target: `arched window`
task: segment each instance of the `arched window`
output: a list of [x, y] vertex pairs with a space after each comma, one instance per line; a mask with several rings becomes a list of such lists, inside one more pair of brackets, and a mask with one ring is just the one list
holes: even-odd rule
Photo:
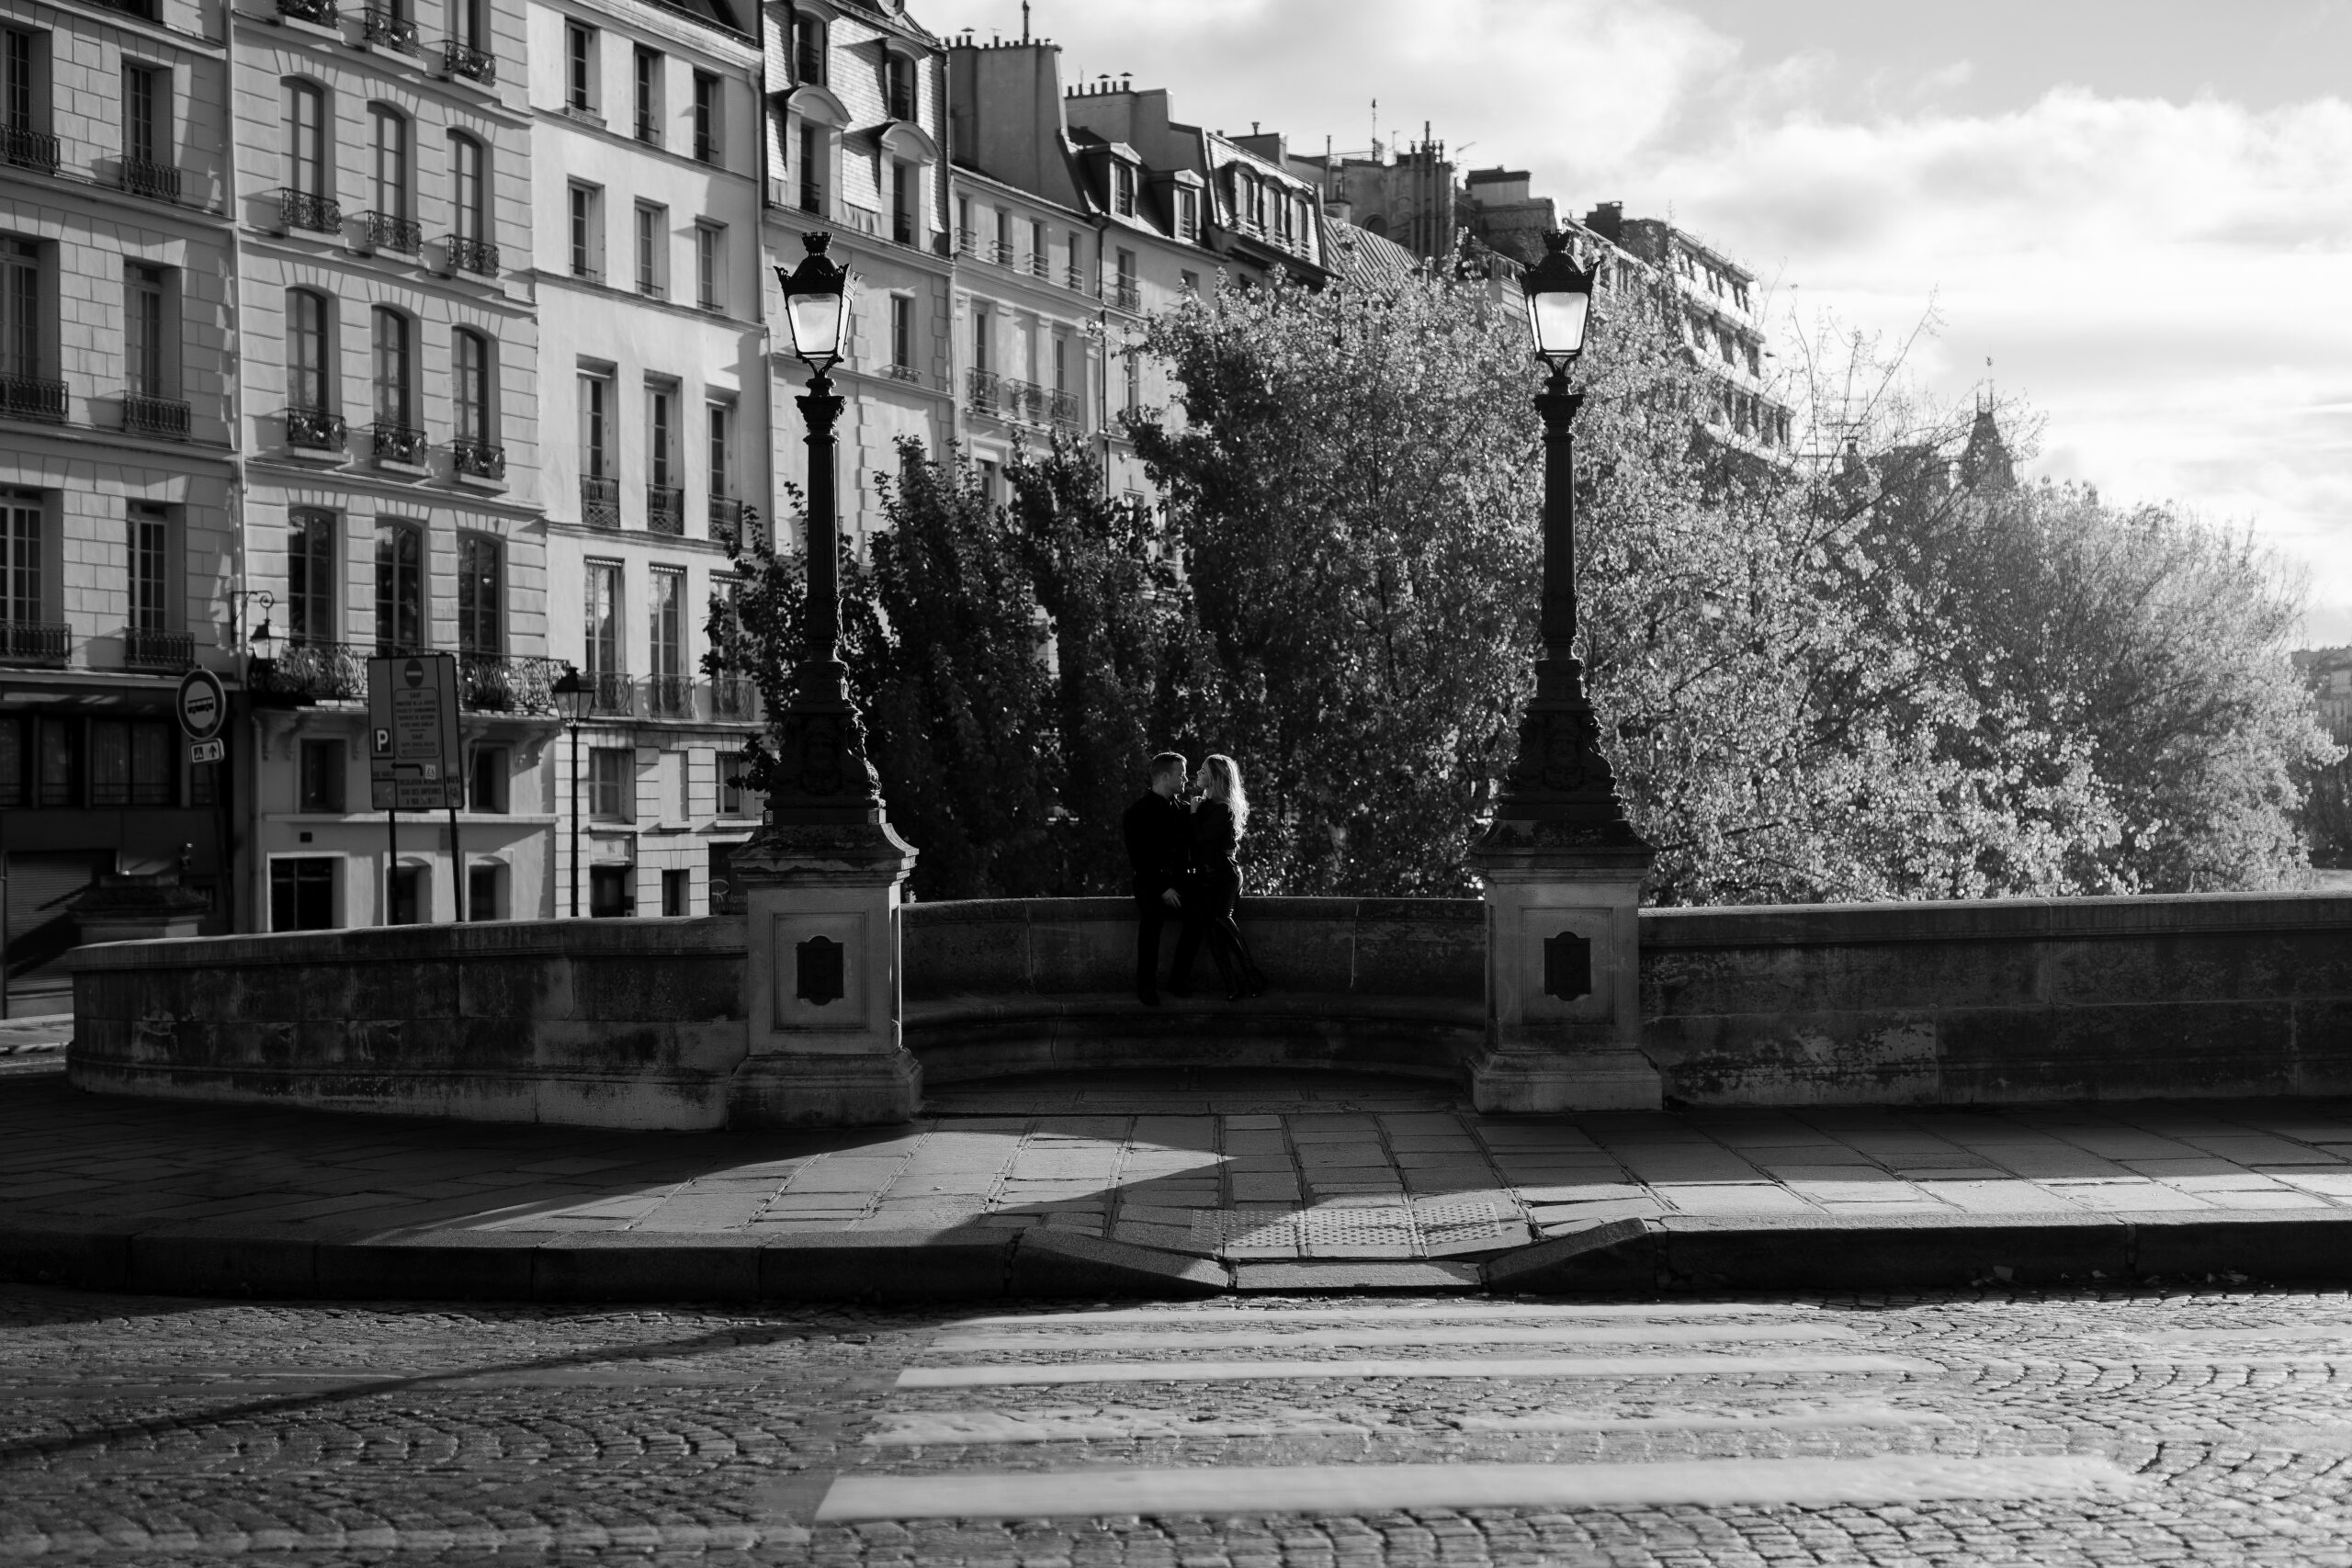
[[334, 400], [333, 327], [330, 303], [324, 295], [307, 289], [294, 289], [288, 294], [288, 403], [291, 408], [324, 414], [333, 412]]
[[376, 642], [380, 656], [418, 652], [423, 646], [424, 629], [422, 531], [413, 524], [379, 518], [376, 531]]
[[285, 85], [285, 115], [288, 163], [288, 186], [301, 196], [322, 198], [331, 196], [331, 168], [325, 95], [320, 85], [305, 81], [288, 80]]
[[373, 310], [373, 354], [376, 423], [401, 430], [413, 429], [413, 326], [408, 317], [394, 310], [379, 306]]
[[454, 334], [453, 369], [456, 440], [487, 446], [494, 444], [495, 377], [490, 342], [482, 334], [469, 329], [458, 329]]
[[397, 111], [380, 104], [370, 107], [373, 164], [372, 206], [379, 215], [395, 223], [405, 223], [411, 216], [411, 187], [408, 128], [406, 119]]

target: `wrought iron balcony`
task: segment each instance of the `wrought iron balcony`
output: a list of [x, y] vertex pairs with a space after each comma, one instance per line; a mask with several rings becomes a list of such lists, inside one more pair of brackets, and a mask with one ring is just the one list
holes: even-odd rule
[[379, 463], [389, 462], [415, 467], [424, 466], [427, 460], [428, 446], [426, 434], [422, 430], [390, 422], [377, 422], [371, 427], [373, 457]]
[[800, 210], [813, 214], [821, 214], [823, 206], [821, 187], [814, 182], [804, 179], [799, 186], [797, 205]]
[[341, 231], [342, 216], [338, 201], [334, 197], [281, 186], [280, 193], [281, 221], [286, 228], [332, 233]]
[[1000, 239], [990, 243], [987, 258], [999, 265], [1010, 268], [1013, 265], [1014, 249], [1010, 241]]
[[423, 246], [422, 226], [416, 220], [400, 218], [379, 210], [370, 210], [360, 215], [366, 232], [366, 243], [373, 249], [413, 254], [421, 251]]
[[618, 482], [609, 479], [583, 477], [580, 479], [582, 520], [587, 525], [605, 528], [618, 528], [619, 522]]
[[999, 411], [1002, 378], [994, 372], [975, 368], [967, 371], [967, 405], [974, 412], [996, 415]]
[[1048, 419], [1056, 425], [1074, 429], [1080, 424], [1080, 406], [1076, 396], [1065, 391], [1053, 391], [1048, 398]]
[[957, 228], [955, 233], [954, 247], [956, 255], [977, 257], [979, 253], [979, 241], [976, 231], [968, 228]]
[[190, 434], [191, 407], [187, 401], [127, 391], [122, 401], [123, 428], [126, 433], [175, 439], [185, 439]]
[[515, 714], [551, 714], [558, 711], [552, 687], [562, 668], [560, 661], [537, 657], [519, 657], [461, 651], [458, 660], [460, 706], [467, 711]]
[[693, 682], [690, 677], [682, 674], [669, 673], [647, 677], [646, 690], [650, 716], [676, 718], [693, 716]]
[[317, 409], [288, 407], [284, 413], [288, 446], [310, 450], [340, 452], [347, 449], [347, 427], [344, 418]]
[[56, 135], [28, 129], [0, 128], [0, 152], [11, 165], [36, 169], [52, 175], [58, 172], [61, 160], [61, 142]]
[[445, 73], [490, 85], [496, 83], [496, 59], [485, 51], [452, 39], [444, 41], [442, 60]]
[[461, 475], [491, 480], [503, 480], [505, 475], [506, 457], [503, 446], [461, 437], [453, 441], [450, 448], [455, 470]]
[[368, 43], [405, 53], [413, 53], [419, 41], [416, 23], [391, 11], [370, 7], [363, 12], [364, 37]]
[[730, 550], [750, 549], [764, 543], [766, 536], [764, 522], [756, 513], [748, 512], [742, 500], [728, 497], [711, 497], [708, 502], [710, 537]]
[[710, 682], [712, 717], [737, 720], [752, 720], [760, 716], [760, 695], [756, 685], [750, 677], [740, 674], [727, 674], [714, 677]]
[[500, 251], [495, 243], [477, 238], [451, 235], [446, 241], [449, 268], [495, 277], [500, 268]]
[[1083, 269], [1073, 263], [1064, 268], [1063, 284], [1069, 289], [1084, 294], [1091, 292], [1089, 280]]
[[338, 0], [277, 0], [277, 8], [279, 17], [301, 21], [322, 27], [335, 27], [339, 21]]
[[1141, 306], [1139, 284], [1133, 277], [1121, 276], [1112, 284], [1109, 294], [1110, 301], [1118, 308], [1131, 311], [1140, 311]]
[[1034, 276], [1041, 279], [1051, 280], [1053, 272], [1048, 254], [1043, 251], [1034, 251], [1028, 257], [1028, 271]]
[[65, 381], [26, 375], [0, 373], [0, 413], [17, 418], [62, 421], [66, 418], [67, 396]]
[[591, 669], [582, 672], [582, 678], [588, 687], [590, 694], [590, 711], [594, 714], [612, 715], [632, 715], [635, 710], [635, 684], [631, 675], [622, 671]]
[[886, 367], [886, 374], [891, 378], [921, 386], [922, 380], [922, 373], [912, 366], [894, 364]]
[[683, 535], [683, 489], [677, 486], [649, 483], [646, 488], [647, 525], [650, 531], [670, 535]]
[[170, 202], [178, 202], [182, 189], [182, 170], [175, 165], [143, 158], [127, 156], [120, 160], [119, 177], [120, 187], [141, 197]]
[[20, 621], [0, 622], [0, 660], [10, 664], [62, 667], [68, 662], [71, 647], [71, 628], [63, 624]]
[[296, 642], [285, 648], [274, 660], [254, 660], [248, 670], [248, 686], [256, 695], [295, 702], [358, 701], [367, 694], [367, 660], [373, 649], [330, 642]]
[[124, 637], [124, 667], [128, 670], [179, 674], [194, 666], [194, 639], [190, 634], [130, 628], [126, 630]]
[[1012, 418], [1035, 423], [1044, 420], [1046, 395], [1043, 389], [1035, 384], [1024, 380], [1007, 378], [1001, 384], [1001, 397], [1005, 414]]
[[665, 299], [667, 296], [666, 285], [653, 278], [640, 276], [637, 281], [637, 291], [643, 297], [658, 299]]

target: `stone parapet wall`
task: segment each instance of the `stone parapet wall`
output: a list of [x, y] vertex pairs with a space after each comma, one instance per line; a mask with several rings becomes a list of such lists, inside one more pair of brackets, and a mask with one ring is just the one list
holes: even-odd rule
[[1642, 915], [1644, 1044], [1673, 1100], [1694, 1105], [1909, 1104], [2352, 1093], [2352, 898], [2334, 895], [2256, 894], [1649, 910]]
[[725, 1124], [727, 1083], [746, 1053], [742, 1007], [743, 930], [740, 920], [485, 923], [115, 943], [85, 948], [74, 957], [75, 1038], [68, 1056], [73, 1082], [84, 1089], [213, 1100], [277, 1101], [318, 1108], [616, 1127], [716, 1127]]

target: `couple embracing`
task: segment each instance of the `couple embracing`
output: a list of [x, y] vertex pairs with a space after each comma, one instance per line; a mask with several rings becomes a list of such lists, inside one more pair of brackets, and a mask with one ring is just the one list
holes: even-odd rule
[[1234, 919], [1240, 878], [1234, 854], [1248, 821], [1249, 807], [1238, 766], [1228, 755], [1212, 754], [1204, 761], [1193, 787], [1186, 788], [1188, 760], [1178, 752], [1164, 752], [1150, 760], [1148, 791], [1126, 810], [1123, 821], [1138, 915], [1136, 991], [1141, 1003], [1158, 1006], [1157, 967], [1160, 932], [1170, 919], [1182, 921], [1167, 989], [1177, 998], [1188, 995], [1192, 965], [1200, 947], [1205, 942], [1231, 1000], [1264, 993], [1266, 986]]

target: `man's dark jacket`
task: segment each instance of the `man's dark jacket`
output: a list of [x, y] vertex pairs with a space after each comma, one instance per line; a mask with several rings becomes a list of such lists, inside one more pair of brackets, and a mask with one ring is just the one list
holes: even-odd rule
[[1156, 899], [1163, 890], [1179, 886], [1190, 869], [1190, 814], [1173, 801], [1150, 792], [1129, 807], [1123, 816], [1124, 836], [1133, 872], [1135, 894], [1139, 897]]

